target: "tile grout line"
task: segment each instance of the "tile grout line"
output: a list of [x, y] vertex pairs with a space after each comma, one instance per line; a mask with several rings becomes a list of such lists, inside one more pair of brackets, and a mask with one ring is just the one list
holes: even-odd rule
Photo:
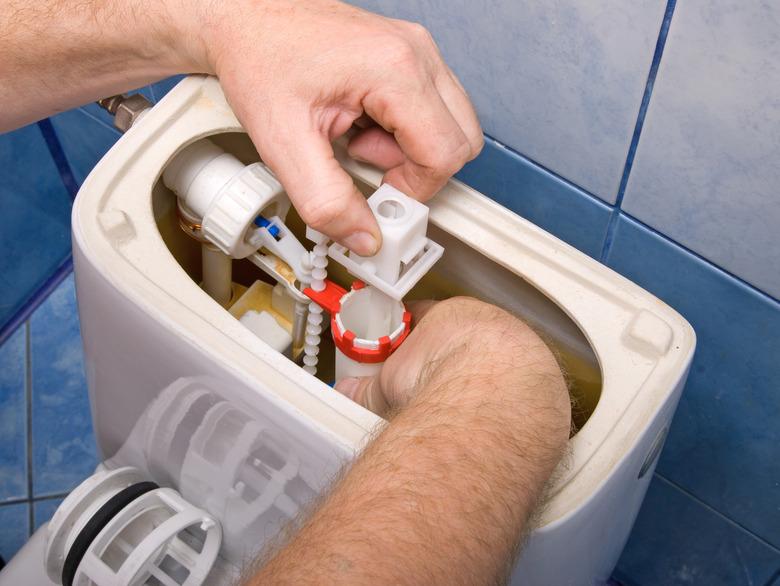
[[567, 186], [585, 195], [594, 200], [594, 202], [609, 208], [613, 208], [613, 205], [605, 201], [598, 196], [575, 183], [535, 160], [523, 154], [488, 134], [483, 132], [484, 137], [490, 141], [495, 146], [508, 152], [512, 155], [522, 160], [546, 173]]
[[[622, 209], [618, 209], [598, 197], [559, 175], [537, 162], [486, 134], [485, 137], [498, 148], [505, 150], [513, 156], [522, 160], [559, 180], [586, 197], [592, 200], [594, 204], [609, 208], [614, 214], [623, 216], [638, 224], [643, 228], [703, 262], [746, 287], [760, 296], [780, 305], [779, 299], [749, 283], [740, 277], [709, 260], [700, 254], [673, 239]], [[606, 264], [605, 260], [601, 260], [602, 264]]]
[[32, 500], [33, 494], [33, 440], [32, 417], [32, 371], [31, 348], [31, 331], [30, 322], [28, 319], [25, 323], [25, 391], [26, 413], [26, 458], [27, 480], [28, 524], [28, 535], [32, 535], [32, 531], [34, 524]]
[[667, 4], [664, 14], [645, 87], [639, 109], [622, 176], [619, 185], [615, 203], [615, 208], [610, 217], [599, 260], [604, 264], [611, 248], [628, 181], [633, 165], [637, 149], [653, 90], [655, 81], [663, 54], [677, 0], [667, 0]]
[[758, 535], [740, 523], [722, 513], [687, 489], [659, 473], [655, 471], [655, 475], [658, 479], [684, 494], [709, 511], [733, 527], [739, 529], [775, 552], [780, 554], [780, 548], [779, 548], [764, 538]]
[[[709, 260], [700, 254], [680, 243], [672, 239], [658, 230], [632, 215], [620, 209], [617, 213], [635, 223], [652, 234], [670, 243], [704, 263], [747, 288], [761, 297], [775, 304], [780, 304], [780, 299], [776, 298], [772, 295], [760, 289], [733, 273]], [[607, 262], [601, 261], [605, 264]]]
[[68, 254], [67, 256], [55, 270], [44, 282], [25, 302], [20, 308], [0, 329], [0, 345], [4, 344], [17, 329], [22, 326], [25, 322], [32, 314], [73, 270], [72, 254]]
[[25, 497], [8, 499], [0, 502], [0, 508], [4, 506], [29, 503], [29, 504], [66, 497], [71, 493], [68, 492], [64, 492], [58, 493], [47, 494], [30, 498]]
[[50, 118], [47, 118], [38, 122], [37, 125], [45, 141], [50, 154], [57, 169], [61, 180], [72, 201], [75, 197], [78, 190], [78, 186], [69, 163]]
[[77, 110], [100, 125], [116, 134], [118, 139], [122, 134], [117, 128], [113, 127], [90, 112], [83, 107], [79, 107]]

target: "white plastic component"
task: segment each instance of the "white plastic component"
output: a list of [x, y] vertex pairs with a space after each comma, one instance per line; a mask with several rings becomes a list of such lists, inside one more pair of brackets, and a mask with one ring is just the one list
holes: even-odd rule
[[265, 311], [260, 312], [253, 310], [249, 310], [238, 320], [246, 327], [270, 346], [279, 352], [291, 357], [292, 336], [285, 328], [281, 326], [271, 314]]
[[[336, 327], [342, 335], [348, 329], [356, 334], [355, 346], [368, 349], [376, 349], [379, 345], [378, 340], [385, 336], [389, 337], [391, 342], [395, 342], [403, 333], [405, 328], [403, 317], [405, 310], [403, 303], [386, 298], [382, 292], [369, 287], [348, 292], [341, 300], [341, 307], [335, 317]], [[379, 316], [372, 315], [376, 307], [377, 297], [382, 304], [386, 303], [386, 312]]]
[[[304, 347], [303, 370], [312, 375], [316, 374], [316, 369], [318, 362], [319, 347], [324, 317], [322, 307], [312, 301], [309, 305], [304, 340]], [[318, 292], [325, 289], [325, 280], [327, 276], [328, 253], [327, 238], [322, 234], [308, 227], [306, 233], [307, 238], [315, 243], [307, 265], [310, 265], [310, 285], [311, 289]]]
[[[279, 283], [273, 287], [271, 299], [272, 308], [279, 313], [292, 322], [294, 322], [295, 306], [299, 297], [292, 297], [289, 293], [290, 290], [282, 284]], [[308, 301], [308, 297], [302, 296], [305, 297], [304, 301]]]
[[171, 385], [147, 407], [140, 429], [138, 442], [142, 442], [139, 459], [135, 449], [132, 458], [125, 457], [124, 462], [132, 459], [134, 464], [139, 465], [145, 464], [152, 476], [161, 483], [175, 487], [179, 480], [184, 454], [181, 447], [176, 440], [183, 435], [192, 434], [208, 411], [215, 405], [218, 399], [211, 391], [186, 379], [181, 379]]
[[[308, 299], [295, 285], [295, 279], [285, 272], [285, 263], [280, 263], [280, 259], [272, 254], [263, 254], [259, 251], [248, 256], [247, 259], [277, 281], [278, 285], [285, 288], [288, 295], [292, 298], [300, 302], [308, 303]], [[302, 269], [304, 273], [303, 275], [305, 279], [309, 278], [306, 269]], [[304, 254], [308, 256], [308, 251]]]
[[[393, 343], [404, 333], [405, 325], [403, 318], [405, 307], [402, 303], [391, 298], [372, 286], [351, 291], [342, 297], [340, 310], [335, 317], [335, 327], [342, 336], [348, 330], [355, 334], [354, 347], [374, 350], [379, 348], [379, 339], [387, 336]], [[383, 363], [361, 363], [345, 355], [337, 346], [336, 351], [335, 373], [336, 381], [351, 377], [373, 376], [380, 371]]]
[[[301, 507], [313, 499], [321, 477], [311, 465], [323, 456], [315, 447], [305, 454], [296, 453], [295, 446], [282, 430], [240, 401], [234, 402], [224, 396], [223, 382], [205, 377], [189, 377], [177, 380], [166, 387], [137, 420], [126, 442], [107, 463], [113, 466], [130, 462], [139, 469], [149, 469], [149, 477], [176, 488], [188, 502], [209, 512], [220, 522], [222, 529], [221, 560], [240, 569], [272, 538], [277, 530], [297, 514]], [[233, 586], [239, 581], [213, 581], [210, 574], [208, 586]]]
[[250, 246], [256, 250], [262, 248], [267, 250], [290, 266], [298, 280], [302, 282], [308, 277], [302, 265], [302, 259], [308, 252], [292, 233], [278, 216], [263, 216], [274, 226], [279, 230], [277, 236], [273, 236], [267, 227], [257, 227], [247, 235], [247, 240]]
[[427, 238], [428, 207], [404, 194], [388, 184], [383, 184], [367, 201], [375, 216], [382, 234], [382, 246], [374, 257], [362, 257], [351, 252], [336, 242], [329, 247], [329, 257], [345, 267], [350, 273], [396, 300], [401, 300], [408, 292], [431, 268], [442, 255], [443, 247]]
[[163, 172], [163, 182], [178, 195], [189, 214], [201, 219], [203, 236], [231, 257], [243, 258], [258, 250], [246, 241], [249, 231], [258, 215], [285, 217], [291, 204], [284, 194], [282, 186], [269, 169], [260, 162], [246, 166], [231, 154], [226, 153], [211, 141], [204, 139], [191, 144], [178, 154]]
[[[78, 565], [72, 582], [74, 586], [138, 586], [149, 584], [150, 579], [165, 586], [198, 586], [204, 583], [217, 556], [221, 542], [221, 527], [213, 517], [188, 503], [173, 489], [157, 488], [148, 491], [131, 501], [112, 517], [92, 540]], [[78, 536], [101, 507], [126, 488], [146, 480], [137, 469], [127, 467], [100, 471], [87, 479], [69, 495], [55, 513], [50, 523], [45, 558], [47, 574], [52, 581], [59, 584], [68, 553]]]
[[[240, 564], [256, 553], [257, 543], [246, 541], [247, 532], [253, 527], [272, 535], [298, 514], [302, 504], [314, 496], [314, 491], [300, 478], [300, 461], [271, 431], [227, 401], [217, 402], [208, 412], [192, 437], [182, 465], [180, 484], [184, 496], [212, 511], [222, 519], [224, 529], [223, 556]], [[286, 494], [294, 483], [296, 497]]]
[[373, 377], [378, 375], [384, 363], [364, 363], [356, 361], [342, 353], [340, 350], [336, 349], [335, 354], [335, 378], [336, 382], [340, 381], [346, 378], [352, 378]]
[[201, 246], [202, 274], [202, 286], [205, 292], [211, 296], [218, 303], [224, 307], [228, 305], [232, 297], [232, 259], [213, 245], [205, 242]]

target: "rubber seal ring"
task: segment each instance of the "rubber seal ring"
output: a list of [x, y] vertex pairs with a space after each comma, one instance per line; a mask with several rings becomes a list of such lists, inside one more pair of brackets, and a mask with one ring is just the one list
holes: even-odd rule
[[141, 496], [160, 487], [155, 482], [147, 481], [131, 485], [120, 491], [103, 504], [81, 530], [67, 554], [62, 571], [62, 586], [72, 586], [76, 572], [83, 558], [92, 542], [112, 519], [129, 504]]

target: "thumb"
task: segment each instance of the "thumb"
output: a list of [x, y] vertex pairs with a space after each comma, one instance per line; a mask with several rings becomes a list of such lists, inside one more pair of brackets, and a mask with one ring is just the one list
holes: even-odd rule
[[361, 378], [347, 378], [337, 382], [335, 389], [352, 400], [375, 413], [381, 416], [389, 410], [389, 406], [383, 394], [377, 377], [363, 377]]
[[376, 253], [381, 243], [381, 235], [376, 221], [365, 199], [350, 177], [335, 158], [331, 144], [325, 135], [317, 129], [308, 116], [292, 114], [280, 135], [265, 141], [264, 158], [284, 186], [291, 201], [306, 224], [362, 256], [370, 256]]

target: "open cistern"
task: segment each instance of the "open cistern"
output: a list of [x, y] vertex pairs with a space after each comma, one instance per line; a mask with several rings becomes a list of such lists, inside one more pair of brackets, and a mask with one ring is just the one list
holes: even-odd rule
[[[526, 320], [549, 342], [567, 376], [575, 410], [568, 455], [557, 471], [514, 571], [512, 582], [525, 585], [591, 585], [609, 579], [642, 502], [686, 378], [696, 336], [683, 317], [638, 286], [460, 182], [451, 180], [426, 207], [381, 183], [379, 170], [347, 158], [342, 142], [333, 145], [338, 159], [367, 198], [382, 227], [386, 246], [375, 259], [357, 257], [303, 225], [275, 177], [265, 169], [214, 78], [191, 75], [143, 115], [103, 158], [83, 184], [73, 210], [74, 266], [93, 424], [103, 462], [96, 474], [67, 498], [50, 525], [42, 527], [0, 575], [0, 584], [61, 584], [64, 572], [76, 583], [119, 586], [142, 584], [231, 584], [243, 563], [304, 510], [386, 421], [330, 388], [339, 377], [372, 374], [410, 331], [405, 301], [468, 295], [499, 305]], [[106, 522], [105, 534], [82, 537], [89, 547], [73, 549], [74, 541], [101, 505], [127, 499]], [[214, 197], [225, 185], [230, 196], [217, 206]], [[145, 502], [155, 514], [130, 515]], [[154, 531], [156, 520], [165, 519], [166, 532]]]

